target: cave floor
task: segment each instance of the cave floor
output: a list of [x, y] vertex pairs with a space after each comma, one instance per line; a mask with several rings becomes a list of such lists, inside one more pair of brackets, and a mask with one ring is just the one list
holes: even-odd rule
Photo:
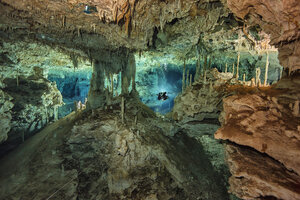
[[[0, 174], [0, 196], [5, 199], [232, 199], [227, 192], [227, 180], [229, 173], [224, 162], [222, 151], [222, 145], [213, 139], [213, 134], [218, 125], [202, 124], [192, 130], [187, 129], [167, 119], [155, 117], [151, 111], [143, 106], [138, 107], [139, 115], [136, 125], [131, 108], [127, 111], [124, 124], [121, 123], [118, 104], [104, 110], [80, 111], [69, 115], [51, 124], [34, 136], [26, 141], [17, 149], [1, 159]], [[198, 136], [194, 131], [201, 126], [204, 131], [199, 131]], [[134, 104], [129, 102], [127, 107]], [[209, 149], [207, 143], [211, 143]]]

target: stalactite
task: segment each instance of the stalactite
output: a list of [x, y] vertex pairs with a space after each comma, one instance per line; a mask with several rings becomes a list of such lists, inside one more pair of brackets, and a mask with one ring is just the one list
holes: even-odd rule
[[184, 92], [185, 86], [185, 73], [186, 67], [185, 58], [184, 61], [183, 71], [182, 82], [182, 94]]
[[240, 52], [238, 52], [237, 61], [236, 74], [236, 79], [240, 78], [239, 77], [239, 66], [240, 56]]
[[265, 71], [264, 86], [267, 86], [268, 73], [269, 59], [269, 53], [267, 50], [267, 55], [266, 62]]
[[122, 77], [122, 88], [121, 86], [122, 90], [121, 94], [123, 95], [128, 94], [128, 88], [129, 86], [127, 77], [125, 76], [126, 77]]

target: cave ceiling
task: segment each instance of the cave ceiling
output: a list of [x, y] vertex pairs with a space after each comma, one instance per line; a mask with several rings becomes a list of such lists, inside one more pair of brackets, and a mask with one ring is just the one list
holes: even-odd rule
[[[287, 1], [286, 6], [284, 2], [281, 9], [269, 0], [265, 0], [264, 4], [259, 4], [259, 1], [251, 0], [241, 2], [234, 0], [113, 0], [33, 0], [29, 1], [19, 0], [0, 0], [0, 27], [2, 38], [11, 37], [22, 39], [27, 38], [59, 46], [86, 55], [98, 54], [106, 50], [115, 51], [124, 48], [141, 54], [147, 50], [147, 55], [164, 57], [181, 60], [188, 58], [195, 58], [199, 55], [224, 56], [236, 57], [237, 52], [259, 53], [263, 50], [278, 51], [275, 47], [282, 46], [283, 42], [287, 43], [299, 39], [298, 25], [299, 21], [299, 6], [296, 0]], [[271, 6], [266, 11], [260, 7]], [[268, 37], [261, 37], [264, 33]], [[285, 8], [291, 11], [285, 12]], [[296, 5], [291, 4], [296, 1]], [[290, 16], [295, 16], [292, 20]]]

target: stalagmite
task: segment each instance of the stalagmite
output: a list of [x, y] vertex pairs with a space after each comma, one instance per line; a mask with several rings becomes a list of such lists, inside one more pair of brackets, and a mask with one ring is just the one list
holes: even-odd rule
[[114, 74], [110, 73], [111, 85], [111, 90], [112, 98], [114, 95], [114, 86], [113, 75]]
[[80, 28], [78, 26], [77, 31], [77, 36], [80, 37], [81, 35]]
[[200, 56], [198, 56], [198, 58], [196, 62], [196, 73], [194, 77], [194, 81], [197, 81], [201, 75], [200, 68]]
[[190, 79], [189, 82], [190, 80], [189, 86], [192, 86], [192, 74], [190, 74]]
[[45, 106], [46, 119], [46, 123], [47, 125], [49, 121], [48, 110]]
[[16, 78], [17, 82], [17, 86], [19, 86], [19, 69], [17, 69], [17, 73]]
[[255, 84], [258, 85], [258, 82], [260, 78], [261, 73], [261, 69], [259, 68], [260, 67], [256, 68], [256, 75], [255, 80]]
[[251, 87], [255, 87], [256, 86], [255, 79], [256, 78], [252, 78], [251, 81], [250, 87], [251, 85]]
[[22, 143], [24, 143], [25, 139], [25, 134], [23, 130], [21, 134], [22, 134]]
[[206, 71], [204, 72], [204, 76], [203, 81], [205, 85], [206, 82]]
[[267, 86], [268, 73], [269, 59], [269, 52], [267, 51], [266, 65], [265, 68], [265, 73], [264, 86]]
[[239, 64], [240, 56], [240, 52], [238, 53], [237, 62], [236, 75], [236, 79], [240, 78], [239, 77]]
[[57, 121], [58, 119], [58, 108], [55, 104], [54, 109], [54, 121]]
[[235, 66], [233, 62], [232, 73], [234, 77], [235, 70]]
[[261, 87], [261, 81], [259, 77], [257, 84], [258, 87]]
[[245, 85], [245, 74], [243, 74], [243, 82]]
[[227, 73], [227, 69], [228, 67], [226, 62], [225, 69], [225, 73]]
[[210, 97], [213, 89], [212, 82], [212, 81], [210, 81], [209, 84], [209, 95]]
[[134, 124], [137, 125], [137, 117], [138, 119], [137, 115], [135, 115]]
[[183, 72], [182, 81], [182, 92], [184, 92], [185, 86], [185, 72], [186, 68], [185, 59], [184, 62]]
[[293, 109], [293, 115], [297, 117], [299, 116], [299, 111], [300, 113], [299, 108], [299, 100], [295, 101]]
[[124, 122], [124, 118], [125, 106], [124, 97], [122, 97], [121, 104], [121, 118], [123, 124]]
[[203, 70], [203, 76], [207, 74], [205, 73], [207, 68], [207, 55], [205, 55], [204, 63]]
[[62, 27], [65, 27], [66, 21], [66, 16], [63, 16], [62, 19]]
[[187, 69], [186, 82], [186, 87], [190, 86], [189, 85], [189, 69]]
[[74, 111], [77, 112], [77, 101], [74, 101]]

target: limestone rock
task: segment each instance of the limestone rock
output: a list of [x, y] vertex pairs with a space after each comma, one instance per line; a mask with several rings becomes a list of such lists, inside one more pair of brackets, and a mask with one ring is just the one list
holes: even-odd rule
[[[224, 110], [222, 116], [222, 126], [215, 134], [215, 138], [220, 139], [227, 140], [243, 146], [237, 148], [230, 145], [226, 146], [229, 153], [228, 160], [233, 177], [230, 179], [231, 191], [242, 199], [251, 199], [260, 198], [260, 196], [273, 196], [280, 199], [300, 199], [300, 175], [300, 147], [299, 116], [294, 116], [294, 105], [300, 97], [299, 84], [299, 74], [295, 74], [290, 78], [285, 78], [281, 80], [274, 86], [264, 90], [254, 90], [250, 93], [242, 90], [237, 94], [223, 99], [223, 104]], [[252, 150], [245, 147], [251, 147], [256, 150]]]
[[274, 197], [278, 199], [296, 200], [300, 200], [300, 176], [288, 170], [280, 163], [270, 157], [248, 148], [248, 149], [239, 146], [228, 144], [226, 146], [226, 150], [229, 167], [232, 175], [229, 180], [230, 186], [230, 192], [236, 194], [239, 198], [244, 199], [260, 199], [264, 197]]
[[[218, 139], [227, 139], [236, 143], [252, 147], [261, 152], [266, 153], [277, 160], [284, 164], [288, 169], [293, 170], [300, 174], [300, 149], [298, 148], [300, 144], [300, 134], [297, 129], [300, 119], [297, 117], [293, 116], [293, 110], [288, 107], [290, 99], [285, 97], [285, 94], [277, 93], [273, 100], [264, 93], [257, 93], [255, 94], [235, 95], [225, 98], [223, 102], [225, 117], [223, 127], [216, 132], [215, 137]], [[269, 93], [275, 93], [277, 89], [270, 89]], [[294, 97], [300, 96], [296, 89]]]

